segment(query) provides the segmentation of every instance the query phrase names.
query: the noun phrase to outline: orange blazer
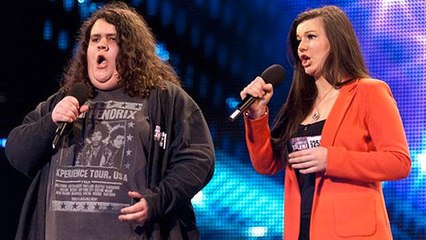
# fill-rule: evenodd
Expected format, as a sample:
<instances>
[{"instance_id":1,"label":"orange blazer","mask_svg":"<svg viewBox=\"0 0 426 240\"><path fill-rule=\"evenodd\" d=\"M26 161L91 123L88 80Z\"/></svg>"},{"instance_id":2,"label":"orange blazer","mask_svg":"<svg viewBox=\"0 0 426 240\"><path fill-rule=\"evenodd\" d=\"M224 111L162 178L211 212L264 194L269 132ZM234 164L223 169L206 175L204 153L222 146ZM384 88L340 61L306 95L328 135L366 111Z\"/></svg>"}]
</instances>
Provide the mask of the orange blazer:
<instances>
[{"instance_id":1,"label":"orange blazer","mask_svg":"<svg viewBox=\"0 0 426 240\"><path fill-rule=\"evenodd\" d=\"M374 79L359 79L342 87L339 95L325 123L322 133L321 146L326 147L328 151L328 162L325 172L316 173L315 190L311 216L310 239L315 240L349 239L378 240L392 239L390 225L385 205L382 189L382 181L399 179L407 177L411 168L411 161L407 142L402 122L396 103L388 86L385 82ZM246 141L253 167L260 174L275 174L285 168L284 199L284 240L298 240L300 224L300 193L295 172L287 163L287 157L274 156L271 145L268 119L267 115L261 119L251 120L245 116Z\"/></svg>"}]
</instances>

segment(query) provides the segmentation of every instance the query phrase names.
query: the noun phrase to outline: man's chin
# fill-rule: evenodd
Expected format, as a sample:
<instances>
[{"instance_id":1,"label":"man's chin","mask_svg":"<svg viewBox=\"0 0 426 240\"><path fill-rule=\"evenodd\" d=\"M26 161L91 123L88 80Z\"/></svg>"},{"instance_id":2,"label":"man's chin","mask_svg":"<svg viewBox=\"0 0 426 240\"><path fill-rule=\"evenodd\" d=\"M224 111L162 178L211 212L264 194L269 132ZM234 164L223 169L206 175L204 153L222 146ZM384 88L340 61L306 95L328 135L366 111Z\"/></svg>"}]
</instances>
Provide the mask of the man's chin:
<instances>
[{"instance_id":1,"label":"man's chin","mask_svg":"<svg viewBox=\"0 0 426 240\"><path fill-rule=\"evenodd\" d=\"M101 83L97 82L96 84L93 84L96 89L106 91L117 89L119 87L117 83L106 81L108 82Z\"/></svg>"}]
</instances>

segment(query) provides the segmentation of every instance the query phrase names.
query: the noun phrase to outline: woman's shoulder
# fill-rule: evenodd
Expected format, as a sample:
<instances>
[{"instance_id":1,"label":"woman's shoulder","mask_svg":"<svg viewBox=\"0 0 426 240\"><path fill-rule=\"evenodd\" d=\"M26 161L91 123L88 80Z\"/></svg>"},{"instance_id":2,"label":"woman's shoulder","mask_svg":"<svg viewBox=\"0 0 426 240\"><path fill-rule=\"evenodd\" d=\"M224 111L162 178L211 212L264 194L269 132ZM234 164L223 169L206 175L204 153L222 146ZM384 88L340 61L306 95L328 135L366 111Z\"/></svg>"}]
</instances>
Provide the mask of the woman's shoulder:
<instances>
[{"instance_id":1,"label":"woman's shoulder","mask_svg":"<svg viewBox=\"0 0 426 240\"><path fill-rule=\"evenodd\" d=\"M379 79L371 78L359 78L343 86L343 89L345 89L350 92L354 91L359 92L370 92L376 90L381 90L379 91L385 90L389 90L389 85L384 81Z\"/></svg>"},{"instance_id":2,"label":"woman's shoulder","mask_svg":"<svg viewBox=\"0 0 426 240\"><path fill-rule=\"evenodd\" d=\"M384 81L380 79L370 78L361 78L359 79L358 80L358 86L362 88L369 87L375 87L373 86L381 87L388 86L388 84Z\"/></svg>"},{"instance_id":3,"label":"woman's shoulder","mask_svg":"<svg viewBox=\"0 0 426 240\"><path fill-rule=\"evenodd\" d=\"M391 94L391 91L389 85L384 81L379 79L371 78L360 78L357 82L357 92L363 94L361 93L365 93L368 97L376 97L382 94Z\"/></svg>"}]
</instances>

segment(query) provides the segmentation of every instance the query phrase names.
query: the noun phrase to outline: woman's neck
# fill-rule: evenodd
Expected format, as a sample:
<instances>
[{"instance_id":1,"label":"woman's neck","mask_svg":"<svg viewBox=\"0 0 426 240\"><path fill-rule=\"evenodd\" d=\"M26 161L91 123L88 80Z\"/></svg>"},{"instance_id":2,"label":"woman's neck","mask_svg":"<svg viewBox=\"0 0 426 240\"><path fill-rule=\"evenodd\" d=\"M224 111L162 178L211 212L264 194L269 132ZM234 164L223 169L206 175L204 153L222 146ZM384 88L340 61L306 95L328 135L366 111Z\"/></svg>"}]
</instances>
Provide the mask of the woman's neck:
<instances>
[{"instance_id":1,"label":"woman's neck","mask_svg":"<svg viewBox=\"0 0 426 240\"><path fill-rule=\"evenodd\" d=\"M317 89L318 93L317 98L322 99L323 99L326 94L330 92L330 90L334 87L323 77L318 78L315 82Z\"/></svg>"}]
</instances>

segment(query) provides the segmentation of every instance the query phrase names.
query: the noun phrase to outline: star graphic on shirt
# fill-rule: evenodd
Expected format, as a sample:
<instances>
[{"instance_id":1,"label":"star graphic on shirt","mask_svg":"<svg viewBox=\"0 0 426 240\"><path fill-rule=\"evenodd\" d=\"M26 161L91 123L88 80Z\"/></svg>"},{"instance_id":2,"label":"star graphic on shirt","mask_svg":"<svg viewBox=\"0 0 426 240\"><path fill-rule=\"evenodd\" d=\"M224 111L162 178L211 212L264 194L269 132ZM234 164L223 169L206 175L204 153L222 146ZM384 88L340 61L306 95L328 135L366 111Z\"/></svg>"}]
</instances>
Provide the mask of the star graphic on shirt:
<instances>
[{"instance_id":1,"label":"star graphic on shirt","mask_svg":"<svg viewBox=\"0 0 426 240\"><path fill-rule=\"evenodd\" d=\"M112 210L113 208L114 207L110 204L106 207L108 210Z\"/></svg>"},{"instance_id":2,"label":"star graphic on shirt","mask_svg":"<svg viewBox=\"0 0 426 240\"><path fill-rule=\"evenodd\" d=\"M77 209L78 206L77 203L74 203L72 206L73 209Z\"/></svg>"},{"instance_id":3,"label":"star graphic on shirt","mask_svg":"<svg viewBox=\"0 0 426 240\"><path fill-rule=\"evenodd\" d=\"M110 101L109 103L110 107L114 106L115 104L115 102L114 101Z\"/></svg>"},{"instance_id":4,"label":"star graphic on shirt","mask_svg":"<svg viewBox=\"0 0 426 240\"><path fill-rule=\"evenodd\" d=\"M126 102L122 103L121 107L124 108L126 108L127 104L125 103Z\"/></svg>"},{"instance_id":5,"label":"star graphic on shirt","mask_svg":"<svg viewBox=\"0 0 426 240\"><path fill-rule=\"evenodd\" d=\"M135 123L133 122L129 122L128 125L129 128L133 128L135 125Z\"/></svg>"},{"instance_id":6,"label":"star graphic on shirt","mask_svg":"<svg viewBox=\"0 0 426 240\"><path fill-rule=\"evenodd\" d=\"M95 206L94 204L94 208L95 210L99 210L100 209L100 205L99 204L96 204Z\"/></svg>"},{"instance_id":7,"label":"star graphic on shirt","mask_svg":"<svg viewBox=\"0 0 426 240\"><path fill-rule=\"evenodd\" d=\"M141 105L137 104L134 106L136 110L140 110L141 109Z\"/></svg>"},{"instance_id":8,"label":"star graphic on shirt","mask_svg":"<svg viewBox=\"0 0 426 240\"><path fill-rule=\"evenodd\" d=\"M127 150L126 152L127 156L131 156L132 151L131 150Z\"/></svg>"},{"instance_id":9,"label":"star graphic on shirt","mask_svg":"<svg viewBox=\"0 0 426 240\"><path fill-rule=\"evenodd\" d=\"M85 210L87 210L89 205L88 205L86 202L83 206Z\"/></svg>"},{"instance_id":10,"label":"star graphic on shirt","mask_svg":"<svg viewBox=\"0 0 426 240\"><path fill-rule=\"evenodd\" d=\"M130 169L130 165L131 166L129 162L128 162L124 164L124 166L126 169Z\"/></svg>"},{"instance_id":11,"label":"star graphic on shirt","mask_svg":"<svg viewBox=\"0 0 426 240\"><path fill-rule=\"evenodd\" d=\"M128 142L129 141L132 141L133 137L130 133L127 137Z\"/></svg>"},{"instance_id":12,"label":"star graphic on shirt","mask_svg":"<svg viewBox=\"0 0 426 240\"><path fill-rule=\"evenodd\" d=\"M61 204L61 209L65 209L66 208L66 204L64 203Z\"/></svg>"}]
</instances>

